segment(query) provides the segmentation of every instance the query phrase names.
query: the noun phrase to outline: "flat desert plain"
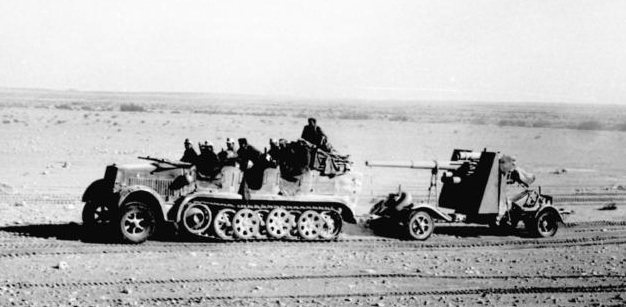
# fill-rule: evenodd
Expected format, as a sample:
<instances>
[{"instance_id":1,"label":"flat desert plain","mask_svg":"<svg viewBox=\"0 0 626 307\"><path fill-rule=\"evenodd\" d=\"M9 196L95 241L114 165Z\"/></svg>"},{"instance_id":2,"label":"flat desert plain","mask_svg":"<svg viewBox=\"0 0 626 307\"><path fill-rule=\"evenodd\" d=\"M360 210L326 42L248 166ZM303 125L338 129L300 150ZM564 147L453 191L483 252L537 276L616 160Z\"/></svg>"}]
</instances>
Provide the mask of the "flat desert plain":
<instances>
[{"instance_id":1,"label":"flat desert plain","mask_svg":"<svg viewBox=\"0 0 626 307\"><path fill-rule=\"evenodd\" d=\"M626 300L626 108L619 106L587 106L560 104L525 104L356 101L315 101L226 95L94 93L2 89L0 96L0 306L450 306L625 306ZM83 241L80 195L91 182L103 176L107 164L138 163L137 155L178 159L183 153L183 140L188 137L193 143L211 141L220 149L228 138L246 137L256 148L263 149L271 138L298 139L308 116L316 117L338 152L350 155L354 172L363 173L363 185L357 208L360 223L346 225L338 241L309 243L265 241L238 243L184 241L172 234L164 234L142 245L124 245L117 242L97 243ZM517 156L517 165L536 174L543 193L555 196L555 205L571 212L554 238L532 239L521 229L505 236L480 225L439 224L430 240L419 242L402 240L392 236L378 236L365 226L369 209L381 197L401 187L419 197L426 194L430 175L429 171L365 168L366 160L447 160L455 148L499 151ZM600 210L614 202L614 210Z\"/></svg>"}]
</instances>

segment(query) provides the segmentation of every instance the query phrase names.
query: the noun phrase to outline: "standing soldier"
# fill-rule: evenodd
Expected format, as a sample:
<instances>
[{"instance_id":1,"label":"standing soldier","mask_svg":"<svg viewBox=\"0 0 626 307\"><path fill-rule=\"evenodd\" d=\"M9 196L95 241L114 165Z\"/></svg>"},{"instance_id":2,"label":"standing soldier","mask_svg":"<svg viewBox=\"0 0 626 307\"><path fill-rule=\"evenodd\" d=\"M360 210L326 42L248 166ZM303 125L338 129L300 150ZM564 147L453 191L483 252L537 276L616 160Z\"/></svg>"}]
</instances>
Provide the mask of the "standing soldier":
<instances>
[{"instance_id":1,"label":"standing soldier","mask_svg":"<svg viewBox=\"0 0 626 307\"><path fill-rule=\"evenodd\" d=\"M302 134L301 138L312 144L316 146L320 146L326 136L323 131L321 127L317 125L317 121L312 116L309 120L309 124L305 126L302 130Z\"/></svg>"},{"instance_id":2,"label":"standing soldier","mask_svg":"<svg viewBox=\"0 0 626 307\"><path fill-rule=\"evenodd\" d=\"M237 151L237 157L240 167L244 174L241 184L239 192L243 197L245 199L249 199L249 192L248 188L257 189L261 187L263 176L263 166L261 162L261 152L249 144L245 138L241 138L238 140L239 144L239 148Z\"/></svg>"}]
</instances>

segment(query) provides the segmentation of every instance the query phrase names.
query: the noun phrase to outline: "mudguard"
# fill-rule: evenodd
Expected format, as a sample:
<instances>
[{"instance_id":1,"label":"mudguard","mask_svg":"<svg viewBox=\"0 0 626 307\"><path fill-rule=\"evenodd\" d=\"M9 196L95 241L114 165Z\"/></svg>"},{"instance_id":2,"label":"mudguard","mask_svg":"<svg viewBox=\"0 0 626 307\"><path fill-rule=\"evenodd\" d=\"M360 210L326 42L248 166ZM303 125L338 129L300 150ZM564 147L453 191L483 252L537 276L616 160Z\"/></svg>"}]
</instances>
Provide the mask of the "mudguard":
<instances>
[{"instance_id":1,"label":"mudguard","mask_svg":"<svg viewBox=\"0 0 626 307\"><path fill-rule=\"evenodd\" d=\"M85 202L104 199L108 200L113 194L113 185L108 181L104 179L100 179L91 183L85 191L82 197L82 201Z\"/></svg>"},{"instance_id":2,"label":"mudguard","mask_svg":"<svg viewBox=\"0 0 626 307\"><path fill-rule=\"evenodd\" d=\"M412 204L410 208L411 211L415 211L422 210L427 212L435 219L440 219L444 220L448 222L452 222L453 218L447 214L441 211L437 208L426 204Z\"/></svg>"},{"instance_id":3,"label":"mudguard","mask_svg":"<svg viewBox=\"0 0 626 307\"><path fill-rule=\"evenodd\" d=\"M558 210L554 207L550 205L546 205L548 206L544 206L541 208L535 213L534 217L536 220L539 216L541 214L544 212L550 212L556 216L559 222L563 223L563 219L561 215Z\"/></svg>"},{"instance_id":4,"label":"mudguard","mask_svg":"<svg viewBox=\"0 0 626 307\"><path fill-rule=\"evenodd\" d=\"M129 200L133 197L137 197L145 202L156 212L163 221L163 217L167 215L167 210L164 205L165 203L163 199L157 192L150 188L145 186L137 185L123 187L118 193L119 195L119 199L117 203L120 208L124 205L125 202Z\"/></svg>"},{"instance_id":5,"label":"mudguard","mask_svg":"<svg viewBox=\"0 0 626 307\"><path fill-rule=\"evenodd\" d=\"M193 200L199 199L203 199L209 201L214 198L225 199L234 199L241 200L242 198L239 194L225 193L221 194L209 192L198 192L200 193L195 193L185 196L181 201L176 203L173 209L168 215L168 219L172 221L177 222L182 219L182 215L186 205Z\"/></svg>"},{"instance_id":6,"label":"mudguard","mask_svg":"<svg viewBox=\"0 0 626 307\"><path fill-rule=\"evenodd\" d=\"M353 210L347 205L342 203L340 204L341 210L341 215L343 220L349 223L354 224L356 223L356 221Z\"/></svg>"}]
</instances>

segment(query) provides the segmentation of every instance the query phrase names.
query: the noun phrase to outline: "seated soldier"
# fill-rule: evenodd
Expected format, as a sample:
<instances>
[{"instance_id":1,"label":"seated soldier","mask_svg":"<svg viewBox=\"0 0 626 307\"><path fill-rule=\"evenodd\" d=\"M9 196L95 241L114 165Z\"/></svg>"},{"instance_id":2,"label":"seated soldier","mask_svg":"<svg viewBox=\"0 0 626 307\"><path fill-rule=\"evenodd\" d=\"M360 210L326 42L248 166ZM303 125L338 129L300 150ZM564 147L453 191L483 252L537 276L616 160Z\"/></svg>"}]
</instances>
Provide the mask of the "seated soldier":
<instances>
[{"instance_id":1,"label":"seated soldier","mask_svg":"<svg viewBox=\"0 0 626 307\"><path fill-rule=\"evenodd\" d=\"M189 139L185 139L184 144L185 149L184 154L180 161L195 164L197 159L198 155L193 148L192 144L190 143Z\"/></svg>"},{"instance_id":2,"label":"seated soldier","mask_svg":"<svg viewBox=\"0 0 626 307\"><path fill-rule=\"evenodd\" d=\"M237 166L237 154L235 150L235 143L233 139L229 138L228 137L226 143L227 147L226 150L222 149L222 150L218 155L219 160L222 166Z\"/></svg>"},{"instance_id":3,"label":"seated soldier","mask_svg":"<svg viewBox=\"0 0 626 307\"><path fill-rule=\"evenodd\" d=\"M200 151L200 155L198 156L196 165L198 178L202 180L215 180L221 169L221 167L218 158L213 149L213 144L205 141L205 144L199 144Z\"/></svg>"},{"instance_id":4,"label":"seated soldier","mask_svg":"<svg viewBox=\"0 0 626 307\"><path fill-rule=\"evenodd\" d=\"M280 150L278 141L275 139L270 139L269 142L270 148L265 155L268 165L268 167L275 168L278 166L280 158Z\"/></svg>"}]
</instances>

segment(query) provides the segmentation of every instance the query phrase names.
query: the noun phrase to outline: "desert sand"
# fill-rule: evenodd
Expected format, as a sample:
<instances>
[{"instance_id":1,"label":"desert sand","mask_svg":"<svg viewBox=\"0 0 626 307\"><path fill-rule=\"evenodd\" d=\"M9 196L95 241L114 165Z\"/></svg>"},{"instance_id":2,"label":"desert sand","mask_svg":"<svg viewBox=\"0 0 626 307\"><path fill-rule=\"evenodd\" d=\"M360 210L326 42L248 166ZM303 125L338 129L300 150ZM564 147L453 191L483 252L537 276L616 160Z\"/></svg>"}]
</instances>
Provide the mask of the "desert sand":
<instances>
[{"instance_id":1,"label":"desert sand","mask_svg":"<svg viewBox=\"0 0 626 307\"><path fill-rule=\"evenodd\" d=\"M625 305L626 179L624 107L607 106L597 110L580 107L502 105L497 108L479 104L395 104L350 102L342 104L281 100L267 101L246 97L222 97L40 92L5 91L0 97L0 303L4 306L190 306L217 305L256 306L462 306L473 305L562 306ZM352 155L353 171L363 173L364 183L357 210L360 224L347 226L337 242L315 243L261 242L240 243L188 242L167 234L141 246L84 242L81 232L82 191L93 181L103 176L106 164L138 162L137 157L146 155L174 159L181 157L185 137L194 142L212 141L219 150L227 137L245 137L258 148L267 147L268 138L298 139L307 116L315 116L339 152ZM382 196L401 187L417 196L426 194L430 172L366 168L366 160L446 160L455 148L496 150L517 156L518 165L536 174L544 193L555 196L555 205L573 212L555 238L545 239L530 238L521 230L511 235L502 236L480 225L442 225L427 242L414 242L377 234L363 225L371 205ZM119 108L127 102L140 107L133 111L123 111ZM598 210L609 203L616 203L616 210Z\"/></svg>"}]
</instances>

